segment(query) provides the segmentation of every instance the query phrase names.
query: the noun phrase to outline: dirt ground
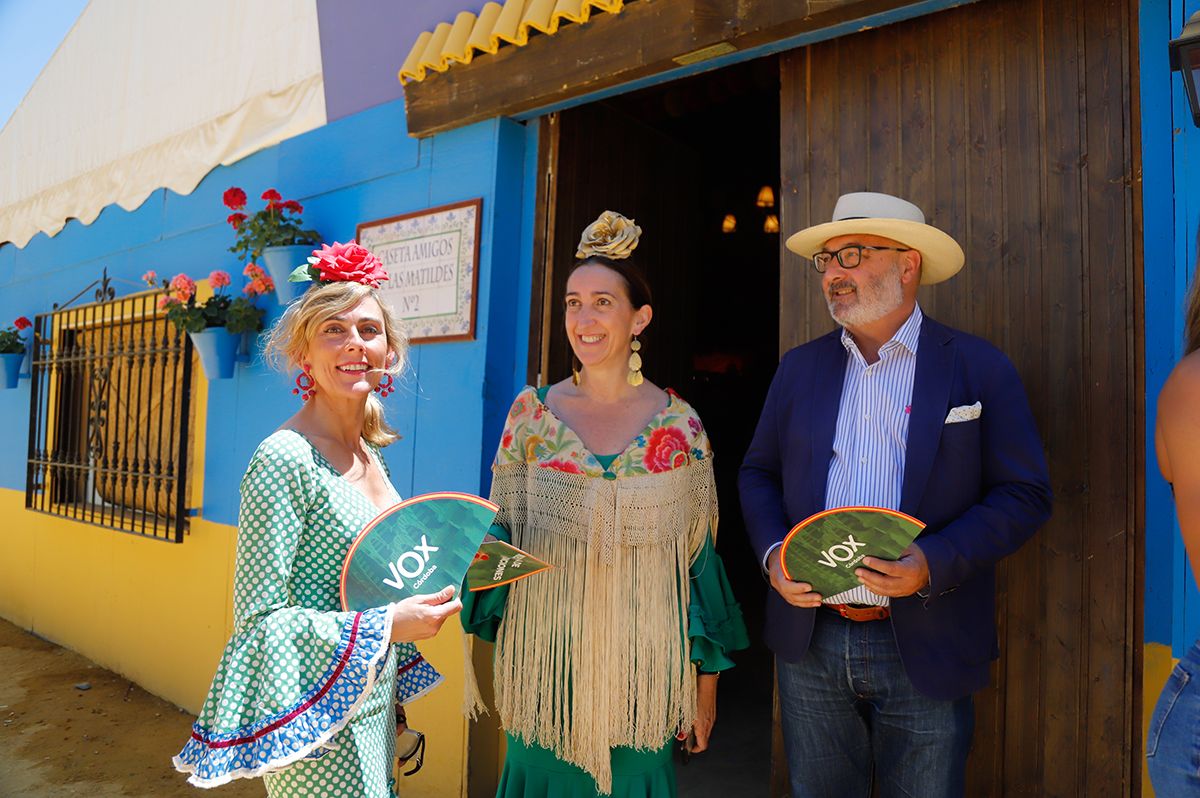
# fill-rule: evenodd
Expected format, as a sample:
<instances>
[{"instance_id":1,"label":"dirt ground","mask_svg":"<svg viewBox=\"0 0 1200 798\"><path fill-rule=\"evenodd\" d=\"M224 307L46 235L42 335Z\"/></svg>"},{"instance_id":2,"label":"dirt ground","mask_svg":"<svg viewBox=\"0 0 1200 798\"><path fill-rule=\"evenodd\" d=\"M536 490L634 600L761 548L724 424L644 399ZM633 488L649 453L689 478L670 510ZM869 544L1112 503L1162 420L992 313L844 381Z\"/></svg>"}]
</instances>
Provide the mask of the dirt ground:
<instances>
[{"instance_id":1,"label":"dirt ground","mask_svg":"<svg viewBox=\"0 0 1200 798\"><path fill-rule=\"evenodd\" d=\"M0 798L198 798L207 794L216 798L265 795L259 780L241 780L211 791L201 791L186 783L185 775L175 771L170 760L186 739L193 718L168 702L151 695L128 680L102 668L75 653L46 642L0 619ZM91 688L83 690L75 686L86 684Z\"/></svg>"}]
</instances>

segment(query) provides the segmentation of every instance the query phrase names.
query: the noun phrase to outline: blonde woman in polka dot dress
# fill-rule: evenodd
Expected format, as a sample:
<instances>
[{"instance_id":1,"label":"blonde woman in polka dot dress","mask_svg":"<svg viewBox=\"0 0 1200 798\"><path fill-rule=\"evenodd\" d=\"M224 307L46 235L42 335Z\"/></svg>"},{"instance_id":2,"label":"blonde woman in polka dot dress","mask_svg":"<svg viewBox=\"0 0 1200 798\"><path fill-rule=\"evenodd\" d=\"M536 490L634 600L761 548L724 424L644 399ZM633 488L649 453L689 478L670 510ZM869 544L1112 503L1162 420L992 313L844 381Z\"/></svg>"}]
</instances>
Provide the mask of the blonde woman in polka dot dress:
<instances>
[{"instance_id":1,"label":"blonde woman in polka dot dress","mask_svg":"<svg viewBox=\"0 0 1200 798\"><path fill-rule=\"evenodd\" d=\"M291 305L271 333L267 349L277 362L303 369L304 405L292 418L260 444L242 481L234 594L234 629L191 737L173 763L197 786L212 787L237 778L263 777L268 796L394 797L392 770L397 722L396 709L439 684L442 678L421 656L412 642L432 637L461 606L452 589L361 612L340 611L338 578L346 552L359 531L382 510L400 501L378 450L397 438L384 422L381 402L371 395L383 378L401 370L406 344L393 314L380 303L374 288L387 277L378 259L356 244L334 245L316 253L311 274L319 283Z\"/></svg>"}]
</instances>

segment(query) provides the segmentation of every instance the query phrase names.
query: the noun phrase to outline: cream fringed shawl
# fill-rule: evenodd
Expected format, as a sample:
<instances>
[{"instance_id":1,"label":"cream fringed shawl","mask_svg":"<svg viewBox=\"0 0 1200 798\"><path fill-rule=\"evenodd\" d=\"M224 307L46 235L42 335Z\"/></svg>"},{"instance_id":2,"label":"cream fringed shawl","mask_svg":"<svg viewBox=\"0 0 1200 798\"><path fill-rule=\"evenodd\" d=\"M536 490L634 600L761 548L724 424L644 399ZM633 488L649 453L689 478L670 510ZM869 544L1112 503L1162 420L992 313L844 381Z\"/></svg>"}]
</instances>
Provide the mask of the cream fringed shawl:
<instances>
[{"instance_id":1,"label":"cream fringed shawl","mask_svg":"<svg viewBox=\"0 0 1200 798\"><path fill-rule=\"evenodd\" d=\"M692 409L676 395L656 421L639 459L625 452L613 466L617 478L601 478L587 467L595 462L565 425L548 415L538 436L530 432L528 391L517 398L503 440L527 457L505 459L503 444L494 466L491 499L502 508L497 520L511 530L514 544L554 565L552 570L513 584L497 638L494 664L496 701L502 722L509 732L544 747L593 776L601 793L611 793L610 748L621 746L654 751L693 722L695 710L695 670L688 657L687 618L690 563L717 522L717 501L708 441ZM549 410L538 402L538 419ZM579 457L584 468L570 465Z\"/></svg>"}]
</instances>

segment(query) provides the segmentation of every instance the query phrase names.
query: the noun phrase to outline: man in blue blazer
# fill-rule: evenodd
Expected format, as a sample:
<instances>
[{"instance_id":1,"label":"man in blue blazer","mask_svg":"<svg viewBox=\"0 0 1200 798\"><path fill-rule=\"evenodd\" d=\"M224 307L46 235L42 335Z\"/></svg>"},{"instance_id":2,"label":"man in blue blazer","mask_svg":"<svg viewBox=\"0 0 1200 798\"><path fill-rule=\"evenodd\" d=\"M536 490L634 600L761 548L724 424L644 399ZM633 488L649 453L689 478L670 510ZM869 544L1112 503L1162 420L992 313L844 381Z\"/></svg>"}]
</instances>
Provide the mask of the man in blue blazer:
<instances>
[{"instance_id":1,"label":"man in blue blazer","mask_svg":"<svg viewBox=\"0 0 1200 798\"><path fill-rule=\"evenodd\" d=\"M949 235L929 225L919 207L890 195L863 192L840 197L831 220L789 237L787 247L812 261L837 330L790 351L781 359L738 479L748 535L775 589L768 596L765 637L776 658L783 729L794 798L869 796L873 776L882 796L961 796L973 724L971 694L989 682L989 663L999 655L994 620L995 563L1016 550L1050 517L1051 494L1042 446L1021 381L1010 361L990 343L923 317L917 302L917 285L938 283L958 273L964 262L963 250ZM822 596L782 575L779 546L793 525L820 511L845 506L876 506L905 512L927 524L918 539L894 562L867 557L856 571L862 586L835 596Z\"/></svg>"}]
</instances>

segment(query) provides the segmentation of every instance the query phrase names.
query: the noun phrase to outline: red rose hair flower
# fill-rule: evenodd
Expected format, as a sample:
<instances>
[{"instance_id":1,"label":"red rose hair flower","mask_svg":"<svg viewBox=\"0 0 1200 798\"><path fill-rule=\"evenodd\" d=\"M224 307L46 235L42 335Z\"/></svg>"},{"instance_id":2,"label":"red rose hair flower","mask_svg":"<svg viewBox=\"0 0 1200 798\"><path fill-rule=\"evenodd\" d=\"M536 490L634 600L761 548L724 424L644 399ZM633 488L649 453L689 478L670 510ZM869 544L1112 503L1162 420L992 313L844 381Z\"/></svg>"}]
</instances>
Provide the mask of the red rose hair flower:
<instances>
[{"instance_id":1,"label":"red rose hair flower","mask_svg":"<svg viewBox=\"0 0 1200 798\"><path fill-rule=\"evenodd\" d=\"M224 204L229 208L236 211L244 208L247 202L247 195L241 188L235 187L231 187L224 192L223 197Z\"/></svg>"},{"instance_id":2,"label":"red rose hair flower","mask_svg":"<svg viewBox=\"0 0 1200 798\"><path fill-rule=\"evenodd\" d=\"M21 316L14 321L14 326L19 330L23 330L32 327L32 322L27 317Z\"/></svg>"},{"instance_id":3,"label":"red rose hair flower","mask_svg":"<svg viewBox=\"0 0 1200 798\"><path fill-rule=\"evenodd\" d=\"M346 281L359 283L376 288L388 280L388 275L380 260L368 250L352 241L345 244L335 242L331 245L325 245L319 250L314 250L312 257L308 259L312 269L316 271L315 279L326 282Z\"/></svg>"}]
</instances>

